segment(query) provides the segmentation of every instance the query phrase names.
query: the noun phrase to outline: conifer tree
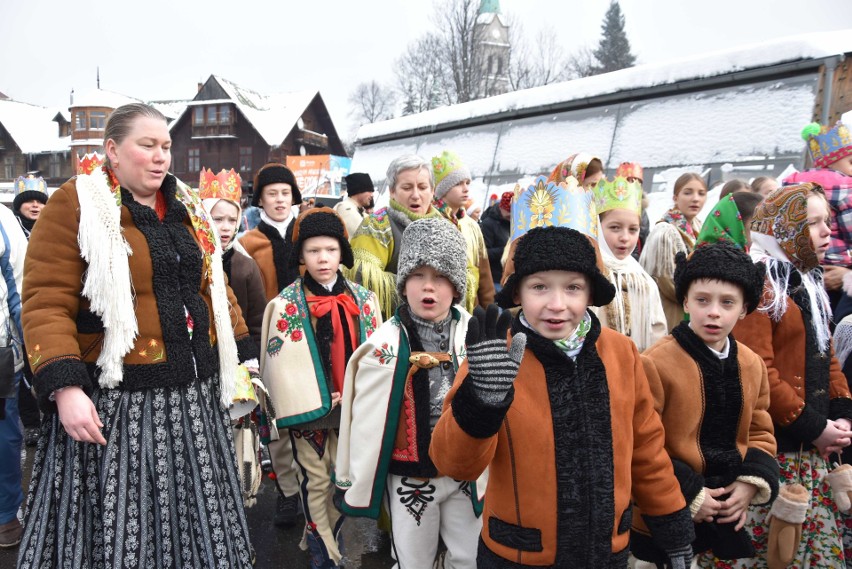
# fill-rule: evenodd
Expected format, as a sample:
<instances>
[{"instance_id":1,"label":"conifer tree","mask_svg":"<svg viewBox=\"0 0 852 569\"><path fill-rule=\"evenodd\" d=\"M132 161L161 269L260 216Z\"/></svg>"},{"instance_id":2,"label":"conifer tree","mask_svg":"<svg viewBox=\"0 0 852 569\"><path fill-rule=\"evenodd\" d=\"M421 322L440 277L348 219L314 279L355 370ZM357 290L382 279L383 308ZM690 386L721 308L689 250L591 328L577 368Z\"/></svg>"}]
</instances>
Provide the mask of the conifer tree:
<instances>
[{"instance_id":1,"label":"conifer tree","mask_svg":"<svg viewBox=\"0 0 852 569\"><path fill-rule=\"evenodd\" d=\"M637 60L631 52L629 41L624 28L625 20L617 1L613 0L605 15L602 25L602 37L594 53L598 63L594 70L596 74L609 72L633 66Z\"/></svg>"}]
</instances>

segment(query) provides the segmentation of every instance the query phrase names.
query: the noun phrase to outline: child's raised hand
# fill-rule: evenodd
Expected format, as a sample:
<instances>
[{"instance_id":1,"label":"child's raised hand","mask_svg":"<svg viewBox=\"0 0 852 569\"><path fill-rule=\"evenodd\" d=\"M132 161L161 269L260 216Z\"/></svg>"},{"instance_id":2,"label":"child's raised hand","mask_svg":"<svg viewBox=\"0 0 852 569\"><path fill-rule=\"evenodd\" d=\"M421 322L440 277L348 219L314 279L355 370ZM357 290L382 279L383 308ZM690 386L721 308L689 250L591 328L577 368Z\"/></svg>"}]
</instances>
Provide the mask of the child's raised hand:
<instances>
[{"instance_id":1,"label":"child's raised hand","mask_svg":"<svg viewBox=\"0 0 852 569\"><path fill-rule=\"evenodd\" d=\"M704 500L698 510L693 517L693 521L697 523L706 522L712 522L714 518L718 514L721 507L721 502L716 499L725 493L725 488L717 488L713 489L704 487Z\"/></svg>"},{"instance_id":2,"label":"child's raised hand","mask_svg":"<svg viewBox=\"0 0 852 569\"><path fill-rule=\"evenodd\" d=\"M526 335L520 332L514 336L508 350L506 344L506 336L512 320L512 315L507 311L500 314L496 305L490 304L487 311L477 306L469 322L466 338L466 346L470 380L477 396L484 404L497 405L503 401L512 386L518 371L526 344Z\"/></svg>"},{"instance_id":3,"label":"child's raised hand","mask_svg":"<svg viewBox=\"0 0 852 569\"><path fill-rule=\"evenodd\" d=\"M331 408L333 409L341 402L342 398L342 396L340 392L334 391L336 392L332 392L331 397Z\"/></svg>"},{"instance_id":4,"label":"child's raised hand","mask_svg":"<svg viewBox=\"0 0 852 569\"><path fill-rule=\"evenodd\" d=\"M721 507L717 521L720 523L736 523L735 528L738 532L745 524L748 507L758 490L756 486L752 484L737 480L721 490L730 494L726 499L721 502Z\"/></svg>"}]
</instances>

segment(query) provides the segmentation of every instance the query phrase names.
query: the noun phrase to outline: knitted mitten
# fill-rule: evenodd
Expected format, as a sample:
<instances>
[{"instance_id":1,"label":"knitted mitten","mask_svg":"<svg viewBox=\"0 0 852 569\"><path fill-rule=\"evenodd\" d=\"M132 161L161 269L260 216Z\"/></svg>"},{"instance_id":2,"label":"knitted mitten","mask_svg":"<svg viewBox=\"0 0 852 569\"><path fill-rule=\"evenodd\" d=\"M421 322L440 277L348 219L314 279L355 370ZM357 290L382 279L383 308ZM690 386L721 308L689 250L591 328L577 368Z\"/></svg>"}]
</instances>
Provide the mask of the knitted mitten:
<instances>
[{"instance_id":1,"label":"knitted mitten","mask_svg":"<svg viewBox=\"0 0 852 569\"><path fill-rule=\"evenodd\" d=\"M845 514L849 514L852 509L852 465L846 464L842 464L827 474L826 478L832 490L833 497L840 511Z\"/></svg>"},{"instance_id":2,"label":"knitted mitten","mask_svg":"<svg viewBox=\"0 0 852 569\"><path fill-rule=\"evenodd\" d=\"M767 552L767 560L769 569L785 569L793 561L801 539L802 525L805 520L809 506L810 496L806 488L800 484L782 485L777 497L771 508L769 515L769 532Z\"/></svg>"},{"instance_id":3,"label":"knitted mitten","mask_svg":"<svg viewBox=\"0 0 852 569\"><path fill-rule=\"evenodd\" d=\"M487 405L499 405L505 398L512 386L517 374L526 344L526 335L520 332L514 336L510 348L506 348L506 335L513 316L507 311L503 312L498 319L499 309L493 304L486 310L476 307L468 324L466 339L467 359L469 370L469 380L478 399Z\"/></svg>"},{"instance_id":4,"label":"knitted mitten","mask_svg":"<svg viewBox=\"0 0 852 569\"><path fill-rule=\"evenodd\" d=\"M687 545L678 549L666 551L666 553L669 559L669 563L668 567L672 569L689 569L692 563L693 551L691 545Z\"/></svg>"}]
</instances>

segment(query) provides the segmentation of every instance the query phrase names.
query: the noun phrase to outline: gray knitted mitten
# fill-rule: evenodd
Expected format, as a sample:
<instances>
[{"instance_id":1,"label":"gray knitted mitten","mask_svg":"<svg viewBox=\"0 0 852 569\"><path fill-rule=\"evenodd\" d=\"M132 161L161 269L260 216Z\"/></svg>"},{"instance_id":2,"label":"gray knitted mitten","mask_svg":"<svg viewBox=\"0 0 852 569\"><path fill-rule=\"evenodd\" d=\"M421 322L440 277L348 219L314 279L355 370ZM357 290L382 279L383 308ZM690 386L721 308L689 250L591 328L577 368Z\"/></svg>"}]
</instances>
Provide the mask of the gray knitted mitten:
<instances>
[{"instance_id":1,"label":"gray knitted mitten","mask_svg":"<svg viewBox=\"0 0 852 569\"><path fill-rule=\"evenodd\" d=\"M500 314L497 305L491 304L486 311L477 306L468 325L466 340L469 375L468 381L472 383L473 391L479 400L487 405L499 405L505 398L516 378L527 340L525 333L519 333L514 336L508 349L506 345L506 336L513 317L507 310Z\"/></svg>"},{"instance_id":2,"label":"gray knitted mitten","mask_svg":"<svg viewBox=\"0 0 852 569\"><path fill-rule=\"evenodd\" d=\"M666 552L670 562L668 566L672 569L689 569L692 563L693 551L691 545L687 545L680 548Z\"/></svg>"}]
</instances>

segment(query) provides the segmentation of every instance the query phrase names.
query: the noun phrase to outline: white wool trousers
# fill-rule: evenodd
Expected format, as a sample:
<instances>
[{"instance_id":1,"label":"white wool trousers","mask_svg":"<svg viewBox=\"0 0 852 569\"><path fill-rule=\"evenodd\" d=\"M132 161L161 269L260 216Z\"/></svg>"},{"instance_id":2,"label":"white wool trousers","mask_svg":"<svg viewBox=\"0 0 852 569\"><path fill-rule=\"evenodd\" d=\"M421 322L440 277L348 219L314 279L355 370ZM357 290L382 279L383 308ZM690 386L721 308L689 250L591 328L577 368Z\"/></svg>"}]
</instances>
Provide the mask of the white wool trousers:
<instances>
[{"instance_id":1,"label":"white wool trousers","mask_svg":"<svg viewBox=\"0 0 852 569\"><path fill-rule=\"evenodd\" d=\"M447 548L444 569L476 569L477 548L483 521L474 514L470 494L472 489L470 483L458 481L448 477L425 479L388 475L386 496L391 524L392 553L396 562L395 569L432 569L437 552L440 536Z\"/></svg>"},{"instance_id":2,"label":"white wool trousers","mask_svg":"<svg viewBox=\"0 0 852 569\"><path fill-rule=\"evenodd\" d=\"M288 431L282 428L279 432L280 439L268 442L268 447L270 458L278 487L284 496L290 497L299 493L299 485L296 476L296 466L294 460L292 445Z\"/></svg>"}]
</instances>

